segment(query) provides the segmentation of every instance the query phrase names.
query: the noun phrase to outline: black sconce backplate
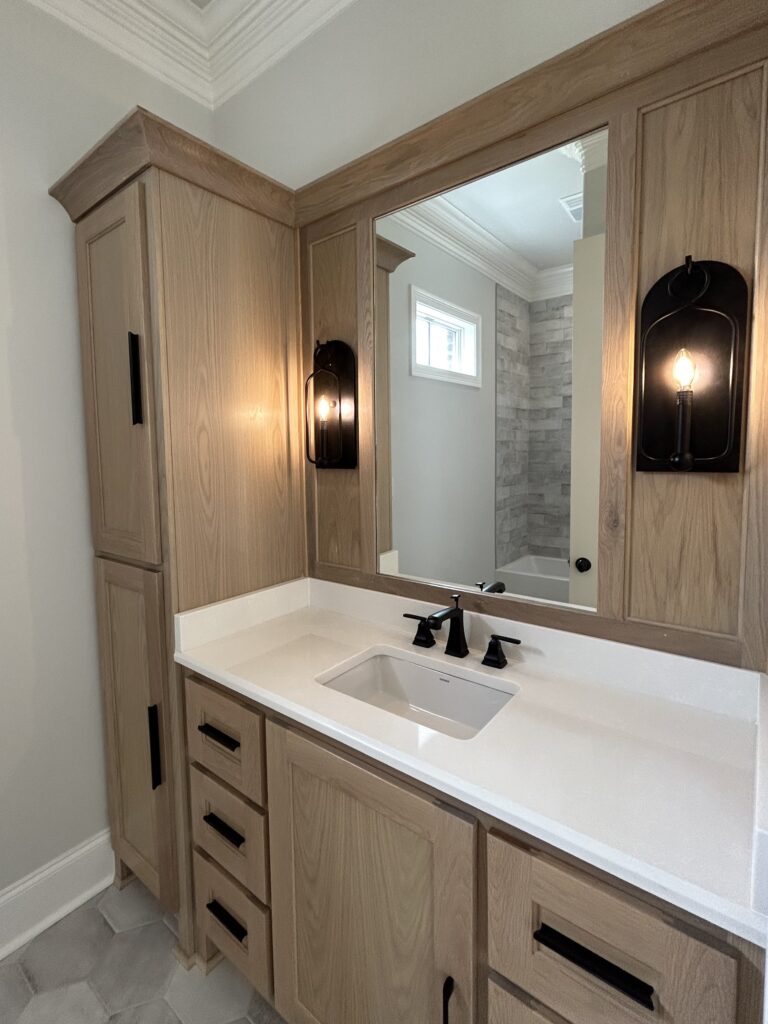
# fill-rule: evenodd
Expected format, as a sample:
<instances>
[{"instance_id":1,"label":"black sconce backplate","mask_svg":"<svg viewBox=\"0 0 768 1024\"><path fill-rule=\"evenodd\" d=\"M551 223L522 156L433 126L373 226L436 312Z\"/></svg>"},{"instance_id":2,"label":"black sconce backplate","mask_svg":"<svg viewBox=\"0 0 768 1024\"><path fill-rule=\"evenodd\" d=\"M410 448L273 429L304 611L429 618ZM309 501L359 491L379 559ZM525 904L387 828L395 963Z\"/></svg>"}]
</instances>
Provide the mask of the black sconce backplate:
<instances>
[{"instance_id":1,"label":"black sconce backplate","mask_svg":"<svg viewBox=\"0 0 768 1024\"><path fill-rule=\"evenodd\" d=\"M642 303L635 383L635 450L637 471L679 472L671 457L674 450L677 386L671 373L676 355L683 347L689 351L697 368L692 388L690 443L692 462L686 467L695 472L739 472L741 455L741 434L747 349L748 285L738 270L725 263L713 261L693 262L689 256L685 264L664 275L652 286Z\"/></svg>"},{"instance_id":2,"label":"black sconce backplate","mask_svg":"<svg viewBox=\"0 0 768 1024\"><path fill-rule=\"evenodd\" d=\"M358 463L357 400L356 387L356 360L354 350L343 340L330 340L324 343L317 341L313 357L313 371L305 383L306 445L307 457L318 469L355 469ZM329 400L330 408L327 420L321 427L314 404L321 394Z\"/></svg>"}]
</instances>

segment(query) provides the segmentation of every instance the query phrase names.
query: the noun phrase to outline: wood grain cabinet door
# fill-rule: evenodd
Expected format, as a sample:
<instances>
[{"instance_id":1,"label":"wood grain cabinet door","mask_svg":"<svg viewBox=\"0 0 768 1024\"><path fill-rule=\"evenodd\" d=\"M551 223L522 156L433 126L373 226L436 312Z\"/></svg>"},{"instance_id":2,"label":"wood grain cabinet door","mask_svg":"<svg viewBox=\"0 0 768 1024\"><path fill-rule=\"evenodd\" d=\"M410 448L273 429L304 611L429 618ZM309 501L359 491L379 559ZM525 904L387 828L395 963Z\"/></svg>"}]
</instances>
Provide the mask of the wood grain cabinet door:
<instances>
[{"instance_id":1,"label":"wood grain cabinet door","mask_svg":"<svg viewBox=\"0 0 768 1024\"><path fill-rule=\"evenodd\" d=\"M268 722L267 735L275 1000L278 1011L293 1024L472 1024L475 1015L474 973L475 824L294 732Z\"/></svg>"},{"instance_id":2,"label":"wood grain cabinet door","mask_svg":"<svg viewBox=\"0 0 768 1024\"><path fill-rule=\"evenodd\" d=\"M150 564L161 563L152 379L148 332L149 324L143 196L143 184L137 181L100 206L77 225L76 238L84 390L90 482L93 544L98 554L115 555Z\"/></svg>"},{"instance_id":3,"label":"wood grain cabinet door","mask_svg":"<svg viewBox=\"0 0 768 1024\"><path fill-rule=\"evenodd\" d=\"M164 678L165 660L163 635L162 574L97 557L96 568L101 668L107 737L110 819L113 847L119 857L169 909L176 908L176 876L173 853L172 785L166 773L169 755Z\"/></svg>"}]
</instances>

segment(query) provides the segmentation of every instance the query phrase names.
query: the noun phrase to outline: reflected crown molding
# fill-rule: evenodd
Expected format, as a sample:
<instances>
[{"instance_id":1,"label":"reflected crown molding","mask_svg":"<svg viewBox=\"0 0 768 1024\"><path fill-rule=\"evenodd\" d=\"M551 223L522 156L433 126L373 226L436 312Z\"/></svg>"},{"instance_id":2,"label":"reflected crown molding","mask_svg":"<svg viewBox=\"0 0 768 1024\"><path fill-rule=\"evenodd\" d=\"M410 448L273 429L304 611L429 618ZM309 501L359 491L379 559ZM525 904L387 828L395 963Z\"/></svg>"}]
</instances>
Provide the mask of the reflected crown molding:
<instances>
[{"instance_id":1,"label":"reflected crown molding","mask_svg":"<svg viewBox=\"0 0 768 1024\"><path fill-rule=\"evenodd\" d=\"M416 206L399 211L388 218L418 234L452 256L508 289L526 301L535 301L573 293L573 267L569 265L544 270L540 270L520 254L460 210L444 197L438 196Z\"/></svg>"},{"instance_id":2,"label":"reflected crown molding","mask_svg":"<svg viewBox=\"0 0 768 1024\"><path fill-rule=\"evenodd\" d=\"M218 107L355 0L213 0L202 10L189 0L26 0L31 4L54 16L72 28L211 109Z\"/></svg>"}]
</instances>

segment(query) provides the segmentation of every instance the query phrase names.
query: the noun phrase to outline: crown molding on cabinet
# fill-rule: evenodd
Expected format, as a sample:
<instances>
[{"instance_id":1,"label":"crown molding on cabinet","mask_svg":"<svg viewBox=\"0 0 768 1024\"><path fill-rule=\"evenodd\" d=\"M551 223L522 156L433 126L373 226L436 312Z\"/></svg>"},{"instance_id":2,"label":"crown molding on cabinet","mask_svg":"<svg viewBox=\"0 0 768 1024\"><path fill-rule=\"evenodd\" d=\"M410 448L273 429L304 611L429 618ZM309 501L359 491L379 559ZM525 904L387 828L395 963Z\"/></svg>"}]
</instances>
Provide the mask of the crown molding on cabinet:
<instances>
[{"instance_id":1,"label":"crown molding on cabinet","mask_svg":"<svg viewBox=\"0 0 768 1024\"><path fill-rule=\"evenodd\" d=\"M534 301L571 294L573 290L573 269L570 265L541 270L461 211L446 199L438 196L425 203L399 211L391 216L392 220L415 232L452 256L512 291L526 301Z\"/></svg>"},{"instance_id":2,"label":"crown molding on cabinet","mask_svg":"<svg viewBox=\"0 0 768 1024\"><path fill-rule=\"evenodd\" d=\"M215 109L355 0L217 0L201 10L187 0L27 0L33 5L56 17L84 35L211 109Z\"/></svg>"}]
</instances>

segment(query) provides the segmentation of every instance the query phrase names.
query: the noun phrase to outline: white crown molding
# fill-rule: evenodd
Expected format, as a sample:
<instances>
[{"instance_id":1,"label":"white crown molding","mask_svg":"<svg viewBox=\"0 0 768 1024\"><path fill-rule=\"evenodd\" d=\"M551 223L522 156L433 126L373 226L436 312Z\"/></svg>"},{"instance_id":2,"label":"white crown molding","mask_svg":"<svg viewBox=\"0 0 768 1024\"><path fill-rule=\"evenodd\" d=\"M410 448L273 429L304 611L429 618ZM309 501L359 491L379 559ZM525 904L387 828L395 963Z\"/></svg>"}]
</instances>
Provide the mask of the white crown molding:
<instances>
[{"instance_id":1,"label":"white crown molding","mask_svg":"<svg viewBox=\"0 0 768 1024\"><path fill-rule=\"evenodd\" d=\"M573 289L573 269L571 265L541 271L522 256L457 208L444 197L438 196L417 206L399 211L391 216L392 220L415 232L449 254L508 289L526 301L533 301L571 294Z\"/></svg>"},{"instance_id":2,"label":"white crown molding","mask_svg":"<svg viewBox=\"0 0 768 1024\"><path fill-rule=\"evenodd\" d=\"M191 97L210 109L215 109L355 0L215 0L202 11L188 0L27 0L33 5L47 12L94 41Z\"/></svg>"}]
</instances>

